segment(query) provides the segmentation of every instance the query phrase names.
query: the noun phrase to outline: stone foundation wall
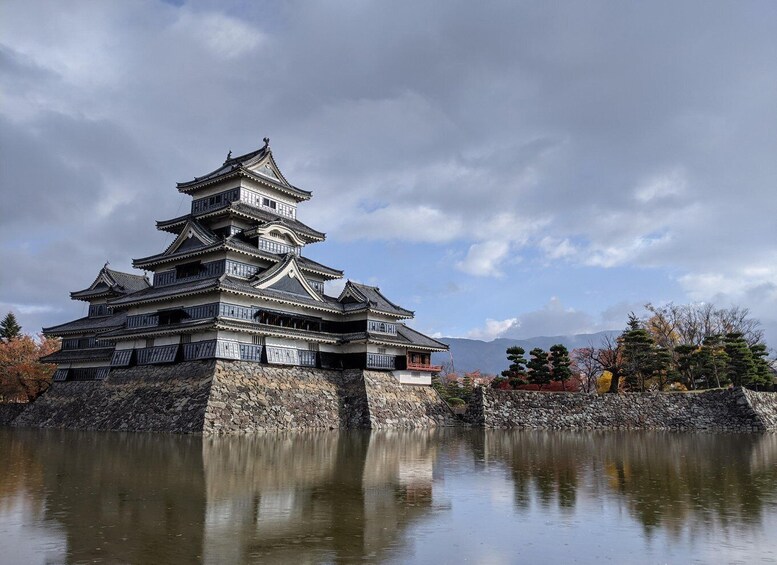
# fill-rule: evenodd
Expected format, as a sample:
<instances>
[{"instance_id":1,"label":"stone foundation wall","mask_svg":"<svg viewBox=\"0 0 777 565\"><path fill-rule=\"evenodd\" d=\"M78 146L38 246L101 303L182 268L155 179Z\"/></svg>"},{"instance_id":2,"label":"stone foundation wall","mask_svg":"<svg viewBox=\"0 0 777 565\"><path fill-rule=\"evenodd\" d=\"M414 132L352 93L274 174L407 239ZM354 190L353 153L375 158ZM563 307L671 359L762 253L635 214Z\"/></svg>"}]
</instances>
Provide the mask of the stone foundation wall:
<instances>
[{"instance_id":1,"label":"stone foundation wall","mask_svg":"<svg viewBox=\"0 0 777 565\"><path fill-rule=\"evenodd\" d=\"M227 433L260 431L329 429L366 427L367 422L363 409L364 386L359 384L361 371L333 371L300 367L274 367L253 363L217 361L210 395L204 417L204 432L209 433Z\"/></svg>"},{"instance_id":2,"label":"stone foundation wall","mask_svg":"<svg viewBox=\"0 0 777 565\"><path fill-rule=\"evenodd\" d=\"M408 427L428 427L453 424L453 417L444 401L431 388L401 385L390 373L358 370L336 371L298 367L276 367L246 361L195 361L165 366L140 366L112 371L104 381L58 382L12 420L12 426L103 430L226 433L291 430Z\"/></svg>"},{"instance_id":3,"label":"stone foundation wall","mask_svg":"<svg viewBox=\"0 0 777 565\"><path fill-rule=\"evenodd\" d=\"M104 381L56 382L42 395L29 405L11 424L15 427L63 428L91 430L153 431L187 433L201 431L211 386L214 361L192 361L169 366L141 366L125 369L113 370Z\"/></svg>"},{"instance_id":4,"label":"stone foundation wall","mask_svg":"<svg viewBox=\"0 0 777 565\"><path fill-rule=\"evenodd\" d=\"M28 405L24 403L10 403L6 404L0 404L0 426L8 426Z\"/></svg>"},{"instance_id":5,"label":"stone foundation wall","mask_svg":"<svg viewBox=\"0 0 777 565\"><path fill-rule=\"evenodd\" d=\"M741 389L708 391L700 393L640 393L616 395L592 395L522 391L504 391L483 388L475 390L466 418L473 424L489 428L574 429L622 429L748 431L777 430L777 393L758 393Z\"/></svg>"},{"instance_id":6,"label":"stone foundation wall","mask_svg":"<svg viewBox=\"0 0 777 565\"><path fill-rule=\"evenodd\" d=\"M751 408L756 414L764 429L769 430L777 430L777 393L754 392L746 389L742 389L742 393L747 400Z\"/></svg>"},{"instance_id":7,"label":"stone foundation wall","mask_svg":"<svg viewBox=\"0 0 777 565\"><path fill-rule=\"evenodd\" d=\"M377 371L364 371L364 385L366 390L367 408L371 429L390 428L419 428L455 425L455 417L448 406L430 386L401 385L391 374Z\"/></svg>"}]
</instances>

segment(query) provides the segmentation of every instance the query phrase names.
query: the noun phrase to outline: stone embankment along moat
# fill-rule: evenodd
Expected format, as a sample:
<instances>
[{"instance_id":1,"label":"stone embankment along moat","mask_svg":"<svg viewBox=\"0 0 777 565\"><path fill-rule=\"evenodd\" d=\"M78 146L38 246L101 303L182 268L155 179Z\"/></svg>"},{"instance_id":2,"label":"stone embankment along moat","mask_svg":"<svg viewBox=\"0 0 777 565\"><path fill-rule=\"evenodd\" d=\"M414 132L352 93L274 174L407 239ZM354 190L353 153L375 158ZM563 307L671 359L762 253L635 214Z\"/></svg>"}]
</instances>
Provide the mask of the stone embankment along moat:
<instances>
[{"instance_id":1,"label":"stone embankment along moat","mask_svg":"<svg viewBox=\"0 0 777 565\"><path fill-rule=\"evenodd\" d=\"M193 361L167 366L143 366L113 370L104 381L58 382L17 416L9 412L12 427L23 427L192 433L230 433L285 430L368 428L409 428L454 425L456 420L449 408L431 387L404 386L388 373L362 370L332 371L299 367L274 367L239 361Z\"/></svg>"},{"instance_id":2,"label":"stone embankment along moat","mask_svg":"<svg viewBox=\"0 0 777 565\"><path fill-rule=\"evenodd\" d=\"M456 420L448 407L432 388L401 385L389 373L363 370L333 371L295 367L274 367L239 361L196 361L167 366L142 366L112 371L104 381L57 382L31 405L0 405L0 425L97 430L150 431L185 433L234 433L263 431L368 428L418 428L455 425ZM657 393L602 395L476 389L465 417L471 425L489 428L683 430L743 431L777 431L777 393L754 392L742 389L708 391L699 393Z\"/></svg>"},{"instance_id":3,"label":"stone embankment along moat","mask_svg":"<svg viewBox=\"0 0 777 565\"><path fill-rule=\"evenodd\" d=\"M504 391L482 388L475 391L466 416L473 425L489 428L515 428L560 430L581 429L605 429L715 431L777 431L777 393L755 392L741 388L690 393L644 393L592 395L566 393L518 391Z\"/></svg>"}]
</instances>

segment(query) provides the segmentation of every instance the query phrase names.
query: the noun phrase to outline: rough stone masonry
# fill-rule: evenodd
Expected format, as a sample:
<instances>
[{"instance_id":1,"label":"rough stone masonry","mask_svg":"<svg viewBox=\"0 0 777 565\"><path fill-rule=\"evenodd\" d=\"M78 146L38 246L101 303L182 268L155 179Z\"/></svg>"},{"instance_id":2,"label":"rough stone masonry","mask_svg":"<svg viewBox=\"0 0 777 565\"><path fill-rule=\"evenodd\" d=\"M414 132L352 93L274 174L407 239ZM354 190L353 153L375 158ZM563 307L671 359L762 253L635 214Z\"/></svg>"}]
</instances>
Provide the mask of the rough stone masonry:
<instances>
[{"instance_id":1,"label":"rough stone masonry","mask_svg":"<svg viewBox=\"0 0 777 565\"><path fill-rule=\"evenodd\" d=\"M466 416L473 425L489 428L517 428L567 430L574 429L605 429L715 431L777 431L777 393L755 392L740 388L725 390L713 390L696 393L637 393L594 395L549 392L507 391L480 388L475 391Z\"/></svg>"},{"instance_id":2,"label":"rough stone masonry","mask_svg":"<svg viewBox=\"0 0 777 565\"><path fill-rule=\"evenodd\" d=\"M167 366L142 366L113 370L104 381L54 382L48 391L26 407L15 405L0 406L0 425L22 427L221 434L295 430L370 428L421 428L456 425L457 419L432 387L402 385L387 372L355 370L337 371L299 367L275 367L240 361L209 360L188 362ZM605 429L745 431L777 431L777 393L754 392L745 389L715 390L698 393L643 393L604 395L497 390L476 388L465 418L471 425L488 428L571 429Z\"/></svg>"},{"instance_id":3,"label":"rough stone masonry","mask_svg":"<svg viewBox=\"0 0 777 565\"><path fill-rule=\"evenodd\" d=\"M284 430L368 428L410 428L454 425L456 419L447 405L431 387L401 385L390 373L358 370L335 371L300 367L273 367L240 361L211 360L186 362L169 366L142 366L113 370L104 381L58 382L10 421L12 426L96 430L151 431L186 433L237 433Z\"/></svg>"}]
</instances>

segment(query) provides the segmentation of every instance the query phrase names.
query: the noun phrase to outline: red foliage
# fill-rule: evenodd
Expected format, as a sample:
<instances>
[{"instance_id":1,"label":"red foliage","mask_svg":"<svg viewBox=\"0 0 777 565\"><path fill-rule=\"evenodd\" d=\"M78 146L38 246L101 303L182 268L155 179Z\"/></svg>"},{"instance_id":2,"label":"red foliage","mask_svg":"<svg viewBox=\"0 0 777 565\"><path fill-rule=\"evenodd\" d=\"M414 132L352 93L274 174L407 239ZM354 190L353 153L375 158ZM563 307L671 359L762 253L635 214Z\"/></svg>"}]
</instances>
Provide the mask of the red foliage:
<instances>
[{"instance_id":1,"label":"red foliage","mask_svg":"<svg viewBox=\"0 0 777 565\"><path fill-rule=\"evenodd\" d=\"M29 402L46 390L50 385L52 376L55 369L54 365L39 363L38 358L58 350L60 345L59 340L39 336L37 341L27 334L21 337L0 341L0 401L9 402Z\"/></svg>"},{"instance_id":2,"label":"red foliage","mask_svg":"<svg viewBox=\"0 0 777 565\"><path fill-rule=\"evenodd\" d=\"M559 392L565 391L568 392L579 392L581 388L581 381L579 377L574 375L564 383L560 381L551 381L549 384L543 385L542 391ZM529 384L525 385L521 385L515 389L519 390L536 391L540 390L538 385L534 384Z\"/></svg>"}]
</instances>

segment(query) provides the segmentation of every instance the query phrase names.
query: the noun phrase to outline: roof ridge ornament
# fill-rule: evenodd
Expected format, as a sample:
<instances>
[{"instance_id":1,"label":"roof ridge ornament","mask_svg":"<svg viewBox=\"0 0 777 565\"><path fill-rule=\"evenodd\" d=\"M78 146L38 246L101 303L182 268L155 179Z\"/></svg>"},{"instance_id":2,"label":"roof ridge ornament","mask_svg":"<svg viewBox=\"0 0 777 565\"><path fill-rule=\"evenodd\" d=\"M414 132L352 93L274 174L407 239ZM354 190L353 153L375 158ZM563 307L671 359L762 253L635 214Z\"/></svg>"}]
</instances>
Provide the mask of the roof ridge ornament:
<instances>
[{"instance_id":1,"label":"roof ridge ornament","mask_svg":"<svg viewBox=\"0 0 777 565\"><path fill-rule=\"evenodd\" d=\"M268 137L264 137L263 140L264 143L263 150L266 151L269 149L270 138Z\"/></svg>"},{"instance_id":2,"label":"roof ridge ornament","mask_svg":"<svg viewBox=\"0 0 777 565\"><path fill-rule=\"evenodd\" d=\"M230 161L232 157L232 153L231 148L228 152L228 153L224 162L225 165L228 161Z\"/></svg>"}]
</instances>

